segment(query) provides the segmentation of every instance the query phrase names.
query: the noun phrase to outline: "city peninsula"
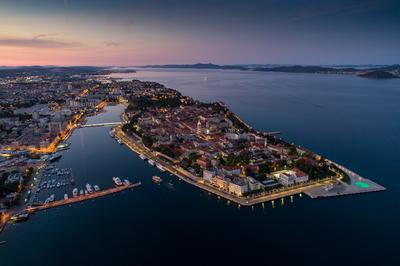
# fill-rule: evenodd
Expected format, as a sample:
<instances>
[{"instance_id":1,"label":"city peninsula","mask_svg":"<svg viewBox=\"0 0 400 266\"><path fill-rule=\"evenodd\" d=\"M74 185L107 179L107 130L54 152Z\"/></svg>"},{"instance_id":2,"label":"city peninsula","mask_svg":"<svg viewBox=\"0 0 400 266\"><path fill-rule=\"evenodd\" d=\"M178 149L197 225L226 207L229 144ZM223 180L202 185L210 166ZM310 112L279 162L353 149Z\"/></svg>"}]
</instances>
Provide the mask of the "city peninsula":
<instances>
[{"instance_id":1,"label":"city peninsula","mask_svg":"<svg viewBox=\"0 0 400 266\"><path fill-rule=\"evenodd\" d=\"M159 172L167 172L190 184L241 206L250 206L278 200L283 201L287 197L305 194L313 198L336 196L385 190L385 188L318 154L277 137L281 132L262 132L252 128L222 102L208 103L200 102L158 83L135 80L129 81L116 80L108 76L112 71L101 68L54 68L50 67L3 71L0 82L1 104L0 200L1 229L9 222L25 220L34 212L108 195L139 186L142 182L132 183L126 179L122 181L119 177L112 177L116 187L103 190L96 185L87 184L83 189L74 188L73 169L57 169L51 164L60 159L62 151L69 148L68 139L76 128L106 126L111 127L110 135L139 155L141 159L158 168ZM109 123L86 124L86 118L101 112L106 105L123 104L125 108L120 121ZM54 189L71 186L72 194L66 192L63 199L56 199L54 194L41 201L39 195L41 191ZM159 176L152 176L155 183L163 182Z\"/></svg>"}]
</instances>

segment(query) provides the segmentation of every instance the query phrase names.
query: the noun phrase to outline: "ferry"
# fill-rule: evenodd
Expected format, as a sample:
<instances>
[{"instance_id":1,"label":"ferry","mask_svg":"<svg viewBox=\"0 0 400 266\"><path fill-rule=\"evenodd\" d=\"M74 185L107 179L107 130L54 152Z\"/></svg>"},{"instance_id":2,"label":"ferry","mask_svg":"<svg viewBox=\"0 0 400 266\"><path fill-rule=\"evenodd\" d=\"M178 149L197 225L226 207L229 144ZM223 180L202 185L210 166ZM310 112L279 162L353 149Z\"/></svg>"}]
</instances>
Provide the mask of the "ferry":
<instances>
[{"instance_id":1,"label":"ferry","mask_svg":"<svg viewBox=\"0 0 400 266\"><path fill-rule=\"evenodd\" d=\"M160 171L164 172L165 170L160 164L156 164L156 166Z\"/></svg>"},{"instance_id":2,"label":"ferry","mask_svg":"<svg viewBox=\"0 0 400 266\"><path fill-rule=\"evenodd\" d=\"M129 180L128 179L124 179L123 183L128 186L131 184Z\"/></svg>"},{"instance_id":3,"label":"ferry","mask_svg":"<svg viewBox=\"0 0 400 266\"><path fill-rule=\"evenodd\" d=\"M142 154L139 155L139 156L142 160L146 160L148 158Z\"/></svg>"},{"instance_id":4,"label":"ferry","mask_svg":"<svg viewBox=\"0 0 400 266\"><path fill-rule=\"evenodd\" d=\"M100 187L98 185L94 185L94 189L96 192L100 191Z\"/></svg>"},{"instance_id":5,"label":"ferry","mask_svg":"<svg viewBox=\"0 0 400 266\"><path fill-rule=\"evenodd\" d=\"M54 162L58 160L63 156L60 154L54 153L56 154L51 155L49 158L49 160L50 162Z\"/></svg>"},{"instance_id":6,"label":"ferry","mask_svg":"<svg viewBox=\"0 0 400 266\"><path fill-rule=\"evenodd\" d=\"M79 189L75 188L73 190L73 197L77 197L78 195L78 190Z\"/></svg>"},{"instance_id":7,"label":"ferry","mask_svg":"<svg viewBox=\"0 0 400 266\"><path fill-rule=\"evenodd\" d=\"M68 194L64 194L64 200L68 200L69 196L68 198Z\"/></svg>"},{"instance_id":8,"label":"ferry","mask_svg":"<svg viewBox=\"0 0 400 266\"><path fill-rule=\"evenodd\" d=\"M118 177L114 177L112 178L114 182L117 186L121 186L122 184L121 179Z\"/></svg>"},{"instance_id":9,"label":"ferry","mask_svg":"<svg viewBox=\"0 0 400 266\"><path fill-rule=\"evenodd\" d=\"M155 162L151 159L150 160L149 158L148 163L153 166L155 165Z\"/></svg>"},{"instance_id":10,"label":"ferry","mask_svg":"<svg viewBox=\"0 0 400 266\"><path fill-rule=\"evenodd\" d=\"M162 179L158 176L153 176L152 179L154 182L158 184L162 182Z\"/></svg>"},{"instance_id":11,"label":"ferry","mask_svg":"<svg viewBox=\"0 0 400 266\"><path fill-rule=\"evenodd\" d=\"M89 193L93 193L93 190L91 185L90 184L86 184L86 188L88 192Z\"/></svg>"}]
</instances>

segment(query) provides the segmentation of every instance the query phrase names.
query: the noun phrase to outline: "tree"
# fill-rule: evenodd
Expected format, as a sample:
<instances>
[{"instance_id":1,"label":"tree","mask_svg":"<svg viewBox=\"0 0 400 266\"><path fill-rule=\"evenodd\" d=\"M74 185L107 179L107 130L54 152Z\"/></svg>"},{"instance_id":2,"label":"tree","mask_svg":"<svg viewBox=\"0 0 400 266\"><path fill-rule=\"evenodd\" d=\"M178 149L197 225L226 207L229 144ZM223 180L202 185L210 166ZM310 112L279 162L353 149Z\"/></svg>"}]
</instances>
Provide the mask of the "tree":
<instances>
[{"instance_id":1,"label":"tree","mask_svg":"<svg viewBox=\"0 0 400 266\"><path fill-rule=\"evenodd\" d=\"M146 147L151 148L154 142L152 138L152 137L145 135L143 135L142 140L143 143Z\"/></svg>"}]
</instances>

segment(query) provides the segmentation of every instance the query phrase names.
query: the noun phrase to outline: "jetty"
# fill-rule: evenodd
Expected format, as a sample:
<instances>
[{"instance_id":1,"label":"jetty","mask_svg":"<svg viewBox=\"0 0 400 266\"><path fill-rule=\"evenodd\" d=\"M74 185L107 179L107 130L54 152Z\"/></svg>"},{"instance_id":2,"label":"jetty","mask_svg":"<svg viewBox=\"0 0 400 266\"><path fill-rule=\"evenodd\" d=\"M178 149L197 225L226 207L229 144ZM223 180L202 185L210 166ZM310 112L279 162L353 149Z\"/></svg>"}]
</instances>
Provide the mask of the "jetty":
<instances>
[{"instance_id":1,"label":"jetty","mask_svg":"<svg viewBox=\"0 0 400 266\"><path fill-rule=\"evenodd\" d=\"M44 210L70 204L76 203L105 196L123 191L141 186L141 182L137 182L137 183L126 185L126 184L108 189L95 192L85 195L81 195L79 196L52 202L48 203L38 206L30 206L25 209L26 212L30 214L35 212Z\"/></svg>"}]
</instances>

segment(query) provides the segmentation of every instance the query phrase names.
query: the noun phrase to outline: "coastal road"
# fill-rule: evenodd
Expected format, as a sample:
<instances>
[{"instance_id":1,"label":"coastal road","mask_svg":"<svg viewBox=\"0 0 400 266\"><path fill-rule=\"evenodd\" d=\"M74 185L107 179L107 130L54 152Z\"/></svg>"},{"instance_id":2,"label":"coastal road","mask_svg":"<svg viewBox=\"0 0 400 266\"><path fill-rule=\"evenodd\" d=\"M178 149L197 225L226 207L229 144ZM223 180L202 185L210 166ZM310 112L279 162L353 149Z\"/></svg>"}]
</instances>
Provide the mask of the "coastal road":
<instances>
[{"instance_id":1,"label":"coastal road","mask_svg":"<svg viewBox=\"0 0 400 266\"><path fill-rule=\"evenodd\" d=\"M117 127L115 130L115 136L123 141L127 147L138 154L142 154L148 158L153 160L163 166L163 168L172 174L180 178L186 182L196 186L202 189L227 199L241 205L249 206L281 198L286 197L305 192L305 190L326 185L334 181L330 179L312 182L300 185L296 187L288 188L282 191L275 192L251 198L241 198L204 183L198 181L198 178L182 168L173 166L162 161L155 155L151 151L147 150L140 145L136 143L122 131L121 127Z\"/></svg>"}]
</instances>

